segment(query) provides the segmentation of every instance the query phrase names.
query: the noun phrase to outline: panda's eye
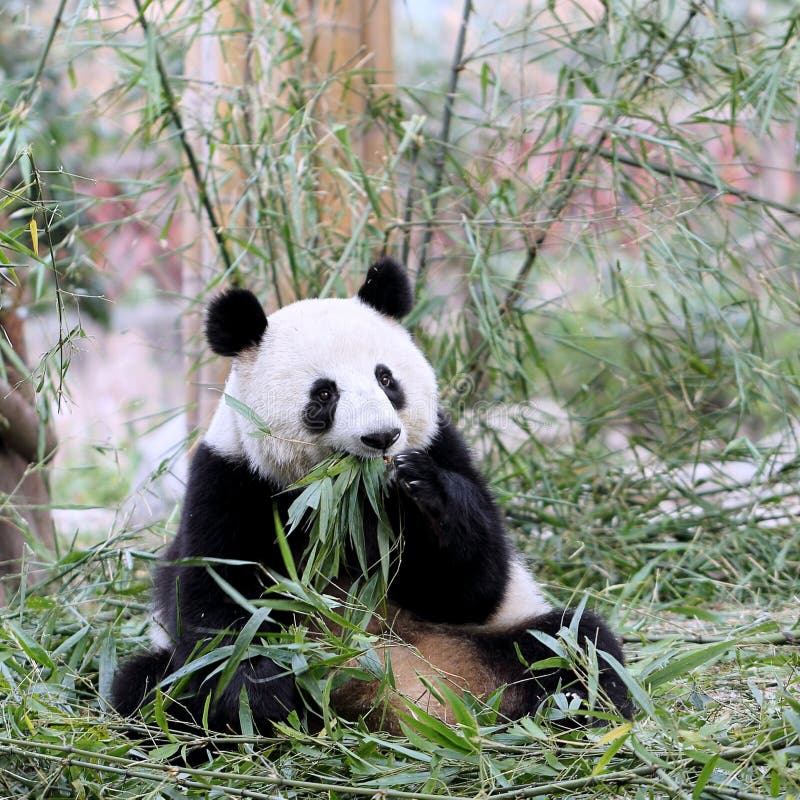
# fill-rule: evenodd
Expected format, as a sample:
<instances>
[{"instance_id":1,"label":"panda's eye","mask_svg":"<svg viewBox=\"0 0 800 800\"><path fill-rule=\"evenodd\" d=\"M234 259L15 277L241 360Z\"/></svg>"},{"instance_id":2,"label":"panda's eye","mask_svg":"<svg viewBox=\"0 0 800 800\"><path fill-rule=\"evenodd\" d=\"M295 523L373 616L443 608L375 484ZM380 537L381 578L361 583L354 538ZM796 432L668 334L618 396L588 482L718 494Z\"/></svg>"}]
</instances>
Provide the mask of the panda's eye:
<instances>
[{"instance_id":1,"label":"panda's eye","mask_svg":"<svg viewBox=\"0 0 800 800\"><path fill-rule=\"evenodd\" d=\"M318 378L309 389L308 400L302 412L301 418L304 425L313 433L321 433L330 429L333 424L340 392L335 382L328 378Z\"/></svg>"},{"instance_id":2,"label":"panda's eye","mask_svg":"<svg viewBox=\"0 0 800 800\"><path fill-rule=\"evenodd\" d=\"M336 385L332 380L322 378L316 381L310 390L309 397L316 405L324 406L332 403L336 401L338 397L338 393Z\"/></svg>"},{"instance_id":3,"label":"panda's eye","mask_svg":"<svg viewBox=\"0 0 800 800\"><path fill-rule=\"evenodd\" d=\"M388 367L383 364L378 364L375 369L375 377L386 396L394 407L399 411L405 406L405 395L399 382Z\"/></svg>"},{"instance_id":4,"label":"panda's eye","mask_svg":"<svg viewBox=\"0 0 800 800\"><path fill-rule=\"evenodd\" d=\"M393 377L391 371L386 368L379 368L376 372L376 376L379 382L382 386L387 388L391 386L393 382Z\"/></svg>"}]
</instances>

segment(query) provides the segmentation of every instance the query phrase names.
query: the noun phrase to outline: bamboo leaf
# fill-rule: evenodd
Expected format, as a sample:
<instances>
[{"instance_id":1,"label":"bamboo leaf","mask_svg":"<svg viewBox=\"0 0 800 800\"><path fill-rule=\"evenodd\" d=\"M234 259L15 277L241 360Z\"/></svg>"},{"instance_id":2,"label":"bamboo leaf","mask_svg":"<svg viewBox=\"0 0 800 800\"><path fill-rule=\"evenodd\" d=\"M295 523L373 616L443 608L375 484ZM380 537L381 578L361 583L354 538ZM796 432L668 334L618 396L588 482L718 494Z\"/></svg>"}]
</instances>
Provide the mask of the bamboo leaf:
<instances>
[{"instance_id":1,"label":"bamboo leaf","mask_svg":"<svg viewBox=\"0 0 800 800\"><path fill-rule=\"evenodd\" d=\"M10 621L5 621L4 627L33 664L51 669L55 669L56 665L45 648L37 642L18 626Z\"/></svg>"},{"instance_id":2,"label":"bamboo leaf","mask_svg":"<svg viewBox=\"0 0 800 800\"><path fill-rule=\"evenodd\" d=\"M697 778L692 794L693 800L700 800L704 790L710 779L719 760L719 754L714 754L705 764Z\"/></svg>"},{"instance_id":3,"label":"bamboo leaf","mask_svg":"<svg viewBox=\"0 0 800 800\"><path fill-rule=\"evenodd\" d=\"M628 723L617 728L610 732L615 735L608 740L608 733L598 744L611 743L597 762L591 773L594 776L601 775L613 757L622 747L625 743L630 733L632 726Z\"/></svg>"},{"instance_id":4,"label":"bamboo leaf","mask_svg":"<svg viewBox=\"0 0 800 800\"><path fill-rule=\"evenodd\" d=\"M735 645L732 641L727 640L696 648L681 657L674 659L662 668L647 677L648 684L654 688L684 676L690 672L717 659L730 652Z\"/></svg>"},{"instance_id":5,"label":"bamboo leaf","mask_svg":"<svg viewBox=\"0 0 800 800\"><path fill-rule=\"evenodd\" d=\"M232 650L218 679L214 693L214 699L219 698L225 690L243 661L247 658L247 653L254 638L261 630L266 622L271 619L271 609L264 607L255 610L236 637Z\"/></svg>"},{"instance_id":6,"label":"bamboo leaf","mask_svg":"<svg viewBox=\"0 0 800 800\"><path fill-rule=\"evenodd\" d=\"M34 217L31 217L29 224L29 227L32 245L32 249L34 253L38 258L39 255L39 247L38 232L37 223Z\"/></svg>"}]
</instances>

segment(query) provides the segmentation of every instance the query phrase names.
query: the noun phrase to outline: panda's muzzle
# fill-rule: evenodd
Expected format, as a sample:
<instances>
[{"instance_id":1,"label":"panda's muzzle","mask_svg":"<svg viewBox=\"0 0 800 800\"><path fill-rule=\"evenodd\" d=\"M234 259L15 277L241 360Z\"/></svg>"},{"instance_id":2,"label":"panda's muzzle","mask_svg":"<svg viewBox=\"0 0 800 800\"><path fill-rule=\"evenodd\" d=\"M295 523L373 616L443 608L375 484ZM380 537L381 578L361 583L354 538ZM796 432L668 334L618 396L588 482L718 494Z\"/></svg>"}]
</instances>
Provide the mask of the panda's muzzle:
<instances>
[{"instance_id":1,"label":"panda's muzzle","mask_svg":"<svg viewBox=\"0 0 800 800\"><path fill-rule=\"evenodd\" d=\"M385 451L395 443L399 437L401 432L400 428L393 428L388 430L368 434L360 437L362 443L371 448L381 451Z\"/></svg>"}]
</instances>

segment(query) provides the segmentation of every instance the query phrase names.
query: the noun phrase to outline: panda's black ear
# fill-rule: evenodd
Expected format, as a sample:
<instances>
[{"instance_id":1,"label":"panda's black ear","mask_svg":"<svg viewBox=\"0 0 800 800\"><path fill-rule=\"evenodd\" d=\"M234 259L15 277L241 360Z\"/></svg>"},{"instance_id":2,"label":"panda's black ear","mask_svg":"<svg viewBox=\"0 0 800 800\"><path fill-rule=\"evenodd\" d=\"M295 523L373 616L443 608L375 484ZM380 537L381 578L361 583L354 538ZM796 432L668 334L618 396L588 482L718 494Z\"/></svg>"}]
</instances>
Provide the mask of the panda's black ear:
<instances>
[{"instance_id":1,"label":"panda's black ear","mask_svg":"<svg viewBox=\"0 0 800 800\"><path fill-rule=\"evenodd\" d=\"M267 318L261 305L253 293L244 289L231 289L214 298L208 306L205 325L206 338L213 352L225 356L236 356L246 349L258 345L267 327Z\"/></svg>"},{"instance_id":2,"label":"panda's black ear","mask_svg":"<svg viewBox=\"0 0 800 800\"><path fill-rule=\"evenodd\" d=\"M410 281L403 267L391 258L385 257L378 260L369 268L366 279L358 293L358 297L365 303L380 312L394 318L401 318L408 314L413 306L413 293Z\"/></svg>"}]
</instances>

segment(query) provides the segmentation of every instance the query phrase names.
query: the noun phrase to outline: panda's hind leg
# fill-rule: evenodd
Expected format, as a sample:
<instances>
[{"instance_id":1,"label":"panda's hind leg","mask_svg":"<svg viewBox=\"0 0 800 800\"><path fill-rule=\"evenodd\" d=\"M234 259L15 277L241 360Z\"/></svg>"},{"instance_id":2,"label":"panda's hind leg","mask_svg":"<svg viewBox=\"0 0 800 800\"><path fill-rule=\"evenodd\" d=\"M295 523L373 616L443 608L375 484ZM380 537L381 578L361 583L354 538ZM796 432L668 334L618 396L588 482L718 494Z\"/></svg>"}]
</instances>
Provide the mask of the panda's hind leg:
<instances>
[{"instance_id":1,"label":"panda's hind leg","mask_svg":"<svg viewBox=\"0 0 800 800\"><path fill-rule=\"evenodd\" d=\"M620 664L624 664L624 657L620 641L600 617L586 610L578 612L570 609L554 609L527 622L513 638L518 671L520 657L531 669L526 670L524 679L515 681L512 674L506 676L509 685L504 695L501 711L514 718L533 712L550 696L562 691L570 698L578 695L584 702L588 696L587 676L579 665L580 653L575 654L575 666L531 668L537 663L558 655L551 647L533 634L535 630L555 639L563 628L573 628L578 648L585 652L589 641L598 652L597 665L600 690L600 704L626 718L632 718L634 710L627 688L613 667L603 658L602 653L607 653ZM508 649L501 660L510 668Z\"/></svg>"},{"instance_id":2,"label":"panda's hind leg","mask_svg":"<svg viewBox=\"0 0 800 800\"><path fill-rule=\"evenodd\" d=\"M123 663L115 675L111 689L110 704L122 716L131 716L144 705L152 700L156 686L168 672L174 655L169 649L150 652L144 652L133 656Z\"/></svg>"},{"instance_id":3,"label":"panda's hind leg","mask_svg":"<svg viewBox=\"0 0 800 800\"><path fill-rule=\"evenodd\" d=\"M210 729L225 732L240 730L240 715L242 688L245 692L255 726L262 734L267 735L271 732L272 724L286 719L292 711L300 708L301 703L293 674L266 657L257 657L243 662L237 667L230 681L210 707L208 722ZM201 691L196 694L191 703L196 720L200 720L207 693Z\"/></svg>"},{"instance_id":4,"label":"panda's hind leg","mask_svg":"<svg viewBox=\"0 0 800 800\"><path fill-rule=\"evenodd\" d=\"M265 656L244 661L238 666L226 687L208 708L208 724L210 729L222 732L237 731L240 725L241 692L245 688L254 723L261 732L268 733L273 722L285 720L291 711L299 708L300 702L293 676ZM133 716L140 708L153 700L156 686L174 668L175 654L168 650L139 653L124 662L114 677L110 699L111 706L123 716ZM169 705L169 714L182 730L201 726L209 693L216 689L216 682L206 680L208 671L201 671L192 676L188 690Z\"/></svg>"}]
</instances>

